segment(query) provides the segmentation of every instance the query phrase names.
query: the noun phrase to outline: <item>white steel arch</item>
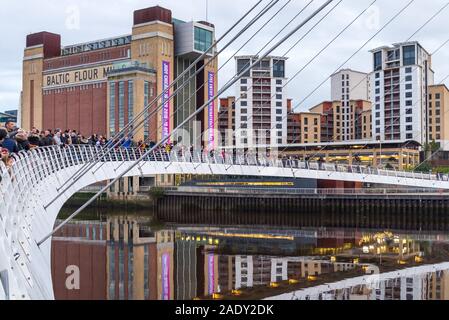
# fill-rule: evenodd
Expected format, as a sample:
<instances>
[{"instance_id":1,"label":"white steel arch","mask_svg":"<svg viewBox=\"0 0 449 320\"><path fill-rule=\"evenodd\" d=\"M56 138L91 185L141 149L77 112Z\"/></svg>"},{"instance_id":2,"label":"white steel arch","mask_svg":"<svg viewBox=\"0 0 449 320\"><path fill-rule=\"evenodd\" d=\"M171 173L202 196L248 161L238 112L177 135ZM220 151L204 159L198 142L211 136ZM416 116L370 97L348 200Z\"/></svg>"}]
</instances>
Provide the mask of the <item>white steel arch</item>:
<instances>
[{"instance_id":1,"label":"white steel arch","mask_svg":"<svg viewBox=\"0 0 449 320\"><path fill-rule=\"evenodd\" d=\"M15 163L8 169L0 160L0 299L53 299L50 258L51 254L51 241L47 241L39 247L36 243L52 231L59 212L66 201L76 192L89 185L102 181L114 179L143 154L139 149L115 149L105 156L103 160L79 179L53 203L47 206L60 192L65 181L69 179L87 163L100 155L100 149L92 146L72 146L64 148L53 146L14 155ZM299 160L273 159L251 155L226 156L174 151L169 154L162 152L154 152L139 166L127 173L125 177L133 176L163 174L195 174L302 178L377 183L428 188L449 189L449 181L435 175L372 169L360 166L349 166L300 162Z\"/></svg>"}]
</instances>

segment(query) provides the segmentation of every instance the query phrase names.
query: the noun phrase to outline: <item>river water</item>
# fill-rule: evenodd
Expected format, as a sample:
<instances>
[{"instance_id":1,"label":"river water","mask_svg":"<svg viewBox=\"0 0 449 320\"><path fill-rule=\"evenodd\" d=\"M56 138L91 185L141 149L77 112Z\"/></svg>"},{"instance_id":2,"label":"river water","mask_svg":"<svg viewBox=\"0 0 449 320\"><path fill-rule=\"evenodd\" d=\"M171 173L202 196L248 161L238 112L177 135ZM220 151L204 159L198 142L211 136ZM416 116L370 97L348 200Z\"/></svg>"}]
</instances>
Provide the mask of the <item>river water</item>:
<instances>
[{"instance_id":1,"label":"river water","mask_svg":"<svg viewBox=\"0 0 449 320\"><path fill-rule=\"evenodd\" d=\"M75 221L67 225L53 238L52 253L52 274L56 299L134 300L174 300L243 298L250 299L268 298L324 283L332 283L366 274L368 269L379 268L382 273L400 269L413 270L425 265L438 266L449 260L449 234L440 232L397 231L393 230L369 230L275 227L260 226L186 225L160 222L151 211L123 211L90 209ZM314 299L442 300L449 300L449 267L445 267L389 279L376 287L362 285L307 298ZM71 210L65 210L62 214L67 214Z\"/></svg>"}]
</instances>

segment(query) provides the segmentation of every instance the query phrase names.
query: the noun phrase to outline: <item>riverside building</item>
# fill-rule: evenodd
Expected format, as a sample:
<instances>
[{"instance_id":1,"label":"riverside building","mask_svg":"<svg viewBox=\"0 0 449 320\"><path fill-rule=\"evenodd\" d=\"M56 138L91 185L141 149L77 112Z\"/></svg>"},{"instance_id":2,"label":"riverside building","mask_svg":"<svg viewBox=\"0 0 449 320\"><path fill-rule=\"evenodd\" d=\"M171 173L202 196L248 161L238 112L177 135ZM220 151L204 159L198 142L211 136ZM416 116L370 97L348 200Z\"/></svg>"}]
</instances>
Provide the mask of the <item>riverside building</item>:
<instances>
[{"instance_id":1,"label":"riverside building","mask_svg":"<svg viewBox=\"0 0 449 320\"><path fill-rule=\"evenodd\" d=\"M397 140L415 140L423 145L429 142L428 130L429 126L428 105L428 87L434 83L434 73L432 69L431 56L418 42L405 42L382 47L372 50L373 58L373 70L370 75L371 91L373 130L373 139L386 141Z\"/></svg>"},{"instance_id":2,"label":"riverside building","mask_svg":"<svg viewBox=\"0 0 449 320\"><path fill-rule=\"evenodd\" d=\"M236 85L236 90L237 98L235 102L236 147L241 148L261 144L285 144L287 141L287 99L284 87L287 80L285 70L286 58L270 56L264 59L256 66L251 70L244 73L242 78ZM259 58L256 56L239 56L235 58L236 60L236 73L240 75L252 64Z\"/></svg>"},{"instance_id":3,"label":"riverside building","mask_svg":"<svg viewBox=\"0 0 449 320\"><path fill-rule=\"evenodd\" d=\"M170 86L175 78L212 45L215 38L214 26L207 22L186 22L172 18L172 11L158 6L135 11L131 32L126 35L91 41L85 43L61 46L61 35L48 32L33 33L27 36L23 62L23 74L21 115L22 127L29 129L35 127L40 129L55 128L79 130L85 136L95 133L111 137L118 132L152 100ZM217 62L213 61L201 72L173 99L169 101L167 93L159 103L164 106L148 120L134 136L135 140L157 141L169 135L173 129L191 113L215 95L217 90ZM218 109L218 102L213 101L197 118L202 130L208 129L212 132L205 139L204 144L215 145L215 120ZM214 53L210 52L205 59L199 62L197 68L207 63ZM149 112L157 106L152 105Z\"/></svg>"}]
</instances>

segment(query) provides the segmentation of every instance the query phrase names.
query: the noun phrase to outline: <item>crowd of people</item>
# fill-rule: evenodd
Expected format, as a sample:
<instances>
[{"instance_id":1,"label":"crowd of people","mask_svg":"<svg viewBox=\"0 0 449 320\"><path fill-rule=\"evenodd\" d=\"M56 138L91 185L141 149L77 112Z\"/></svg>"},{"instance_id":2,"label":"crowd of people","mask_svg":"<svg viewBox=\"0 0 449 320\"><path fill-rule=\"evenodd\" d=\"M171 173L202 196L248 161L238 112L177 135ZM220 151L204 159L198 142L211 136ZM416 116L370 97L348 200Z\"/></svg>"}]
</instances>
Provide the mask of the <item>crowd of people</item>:
<instances>
[{"instance_id":1,"label":"crowd of people","mask_svg":"<svg viewBox=\"0 0 449 320\"><path fill-rule=\"evenodd\" d=\"M36 148L57 145L62 147L72 145L76 145L111 146L116 145L125 148L133 148L137 147L146 148L150 147L141 141L137 142L130 137L123 139L118 144L117 141L109 140L104 136L98 134L94 134L89 137L84 136L78 130L67 130L63 131L60 129L50 130L52 129L40 130L34 127L30 132L16 127L16 123L12 121L7 121L4 127L0 127L0 142L1 158L7 167L10 167L13 161L12 154L24 151L29 151Z\"/></svg>"}]
</instances>

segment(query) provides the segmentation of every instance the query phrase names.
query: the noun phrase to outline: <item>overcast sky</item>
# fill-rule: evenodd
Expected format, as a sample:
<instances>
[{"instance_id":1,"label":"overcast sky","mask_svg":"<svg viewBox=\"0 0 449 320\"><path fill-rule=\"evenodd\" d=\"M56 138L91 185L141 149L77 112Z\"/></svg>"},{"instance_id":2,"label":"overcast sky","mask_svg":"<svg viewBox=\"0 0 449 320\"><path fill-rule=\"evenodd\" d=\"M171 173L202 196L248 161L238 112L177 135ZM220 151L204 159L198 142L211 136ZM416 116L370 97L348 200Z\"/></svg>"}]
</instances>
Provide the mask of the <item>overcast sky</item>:
<instances>
[{"instance_id":1,"label":"overcast sky","mask_svg":"<svg viewBox=\"0 0 449 320\"><path fill-rule=\"evenodd\" d=\"M174 17L183 20L206 20L206 0L58 0L3 0L0 15L0 22L2 33L0 56L0 111L18 108L21 88L21 74L23 51L27 34L44 30L61 34L63 45L84 42L131 33L133 10L158 5L171 9ZM378 0L361 18L311 64L293 80L287 88L288 96L292 97L296 105L342 64L403 7L411 0ZM328 17L288 53L287 76L291 78L299 70L353 19L375 0L343 0ZM371 70L371 56L368 50L384 45L405 41L427 20L446 4L446 0L415 0L410 7L383 31L370 42L352 59L344 67L367 72ZM216 25L217 38L225 31L254 4L257 0L209 0L208 20ZM283 10L245 47L237 54L255 54L311 0L291 0ZM431 53L449 39L449 6L412 39L419 41ZM435 72L435 79L438 83L449 74L449 43L433 56L433 68ZM300 110L307 109L322 101L331 98L329 81L299 106ZM262 24L262 22L248 32L221 55L219 62L222 66ZM281 56L313 26L318 18L308 24L283 45L272 54ZM219 73L220 87L230 79L235 71L233 58ZM281 35L286 33L325 1L315 0ZM280 0L278 4L267 17L271 16L289 0ZM233 90L229 94L235 94Z\"/></svg>"}]
</instances>

